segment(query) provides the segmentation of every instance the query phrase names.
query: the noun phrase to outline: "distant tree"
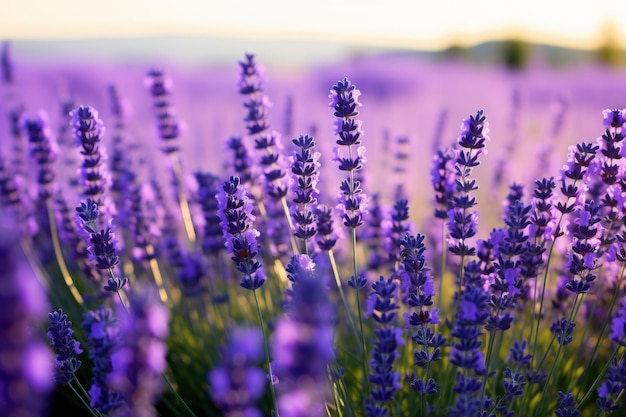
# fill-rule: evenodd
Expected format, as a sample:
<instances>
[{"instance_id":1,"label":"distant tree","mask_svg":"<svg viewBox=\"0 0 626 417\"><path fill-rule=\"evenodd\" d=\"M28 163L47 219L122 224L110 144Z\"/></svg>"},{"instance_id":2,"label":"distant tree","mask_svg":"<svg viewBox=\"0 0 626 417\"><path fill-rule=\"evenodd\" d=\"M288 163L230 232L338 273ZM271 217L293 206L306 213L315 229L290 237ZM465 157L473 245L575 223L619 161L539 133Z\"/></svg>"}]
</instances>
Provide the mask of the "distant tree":
<instances>
[{"instance_id":1,"label":"distant tree","mask_svg":"<svg viewBox=\"0 0 626 417\"><path fill-rule=\"evenodd\" d=\"M598 62L607 66L619 66L624 64L626 60L626 53L619 44L619 35L616 24L613 22L606 22L603 26L603 41L602 43L595 52L595 56Z\"/></svg>"},{"instance_id":2,"label":"distant tree","mask_svg":"<svg viewBox=\"0 0 626 417\"><path fill-rule=\"evenodd\" d=\"M528 43L519 39L510 39L502 42L500 57L502 63L508 68L515 70L519 70L525 67L528 63L530 53L530 47Z\"/></svg>"}]
</instances>

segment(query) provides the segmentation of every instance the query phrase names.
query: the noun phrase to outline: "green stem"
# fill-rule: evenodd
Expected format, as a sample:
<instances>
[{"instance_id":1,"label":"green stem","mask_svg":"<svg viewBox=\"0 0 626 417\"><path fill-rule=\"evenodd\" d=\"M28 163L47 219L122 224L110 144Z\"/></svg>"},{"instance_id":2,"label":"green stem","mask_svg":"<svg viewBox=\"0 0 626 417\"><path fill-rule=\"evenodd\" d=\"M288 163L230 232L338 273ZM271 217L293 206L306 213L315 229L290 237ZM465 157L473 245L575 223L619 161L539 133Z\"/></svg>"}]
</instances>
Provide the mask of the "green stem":
<instances>
[{"instance_id":1,"label":"green stem","mask_svg":"<svg viewBox=\"0 0 626 417\"><path fill-rule=\"evenodd\" d=\"M162 372L161 375L163 379L168 387L168 388L176 398L183 408L188 414L188 415L192 417L196 417L195 413L193 412L182 398L174 387L169 379L166 374Z\"/></svg>"},{"instance_id":2,"label":"green stem","mask_svg":"<svg viewBox=\"0 0 626 417\"><path fill-rule=\"evenodd\" d=\"M84 309L86 309L84 301L80 293L76 287L64 259L60 243L56 219L52 205L52 202L49 198L46 203L50 229L51 238L56 259L63 278L72 295L80 306Z\"/></svg>"},{"instance_id":3,"label":"green stem","mask_svg":"<svg viewBox=\"0 0 626 417\"><path fill-rule=\"evenodd\" d=\"M90 398L76 377L74 376L72 380L67 384L70 388L83 405L88 409L92 416L97 417L102 417L101 413L91 407L87 400L91 401ZM76 389L71 382L76 381L80 389L84 393L85 397L86 395L87 401Z\"/></svg>"},{"instance_id":4,"label":"green stem","mask_svg":"<svg viewBox=\"0 0 626 417\"><path fill-rule=\"evenodd\" d=\"M274 380L272 372L268 340L266 333L265 326L256 290L254 288L253 292L262 333L264 342L264 347L267 369L268 369L269 381L270 388L274 410L274 416L279 417L279 411L277 403L277 399L274 386Z\"/></svg>"},{"instance_id":5,"label":"green stem","mask_svg":"<svg viewBox=\"0 0 626 417\"><path fill-rule=\"evenodd\" d=\"M437 294L438 296L438 302L437 306L438 306L440 312L442 312L443 300L443 283L445 275L446 270L447 254L446 231L445 221L442 221L442 241L441 264L441 268L439 280L439 290Z\"/></svg>"},{"instance_id":6,"label":"green stem","mask_svg":"<svg viewBox=\"0 0 626 417\"><path fill-rule=\"evenodd\" d=\"M354 323L350 309L346 298L343 290L343 286L340 279L337 266L332 249L327 251L329 258L329 260L335 281L343 304L346 311L347 318L351 328L355 336L356 340L359 340L359 334Z\"/></svg>"},{"instance_id":7,"label":"green stem","mask_svg":"<svg viewBox=\"0 0 626 417\"><path fill-rule=\"evenodd\" d=\"M588 399L603 379L609 367L616 356L617 356L620 347L618 344L617 350L616 348L606 362L604 366L597 376L596 378L585 394L581 400L577 402L576 409L580 409L582 406Z\"/></svg>"},{"instance_id":8,"label":"green stem","mask_svg":"<svg viewBox=\"0 0 626 417\"><path fill-rule=\"evenodd\" d=\"M558 364L560 364L561 354L564 349L564 345L560 343L551 367L546 379L542 393L540 402L535 412L535 416L540 416L544 414L541 414L545 405L547 405L546 402L549 392L551 389L551 379ZM569 316L567 320L567 325L573 322L573 318L574 314L578 311L579 303L579 297L582 304L582 297L580 297L580 294L576 294ZM555 334L553 339L557 339Z\"/></svg>"},{"instance_id":9,"label":"green stem","mask_svg":"<svg viewBox=\"0 0 626 417\"><path fill-rule=\"evenodd\" d=\"M281 197L281 203L288 225L290 232L290 239L292 250L294 254L298 254L303 253L308 254L308 252L306 244L306 240L303 241L304 245L304 248L302 252L300 252L294 233L295 233L295 230L287 202L286 197Z\"/></svg>"},{"instance_id":10,"label":"green stem","mask_svg":"<svg viewBox=\"0 0 626 417\"><path fill-rule=\"evenodd\" d=\"M367 392L369 392L369 376L367 364L367 352L363 324L363 318L360 299L360 288L355 286L357 310L358 314L360 335L360 340L362 348L362 359L363 375ZM358 273L356 253L356 229L352 228L352 247L353 257L354 279L355 283L358 281Z\"/></svg>"},{"instance_id":11,"label":"green stem","mask_svg":"<svg viewBox=\"0 0 626 417\"><path fill-rule=\"evenodd\" d=\"M616 284L616 287L604 320L590 358L588 362L591 364L596 359L599 348L605 331L612 317L612 312L616 303L619 293L621 286L621 282L624 275L624 271L626 266L626 263L623 263L619 278ZM591 367L586 365L583 373L579 380L577 397L581 391L588 372ZM584 336L582 340L585 340ZM586 325L585 329L588 327ZM579 354L580 357L580 351Z\"/></svg>"},{"instance_id":12,"label":"green stem","mask_svg":"<svg viewBox=\"0 0 626 417\"><path fill-rule=\"evenodd\" d=\"M182 175L182 169L179 152L174 152L169 154L175 183L178 194L178 200L185 229L186 235L190 243L196 243L196 235L187 198Z\"/></svg>"}]
</instances>

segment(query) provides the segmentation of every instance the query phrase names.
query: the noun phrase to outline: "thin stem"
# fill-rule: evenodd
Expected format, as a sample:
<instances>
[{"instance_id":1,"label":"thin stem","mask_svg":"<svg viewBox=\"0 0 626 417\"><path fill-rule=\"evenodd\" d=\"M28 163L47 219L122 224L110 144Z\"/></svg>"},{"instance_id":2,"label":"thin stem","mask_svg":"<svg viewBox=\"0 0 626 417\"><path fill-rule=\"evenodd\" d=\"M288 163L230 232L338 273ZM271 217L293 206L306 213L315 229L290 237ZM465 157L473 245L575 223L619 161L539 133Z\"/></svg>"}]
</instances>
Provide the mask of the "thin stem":
<instances>
[{"instance_id":1,"label":"thin stem","mask_svg":"<svg viewBox=\"0 0 626 417\"><path fill-rule=\"evenodd\" d=\"M182 169L180 159L178 152L169 153L173 172L175 184L177 189L178 195L179 205L187 237L190 243L195 243L197 238L194 227L187 197L183 182L182 173Z\"/></svg>"},{"instance_id":2,"label":"thin stem","mask_svg":"<svg viewBox=\"0 0 626 417\"><path fill-rule=\"evenodd\" d=\"M616 356L617 356L620 346L618 345L617 349L615 349L611 355L607 360L604 366L597 376L596 378L585 394L581 400L577 402L576 408L578 409L581 408L583 403L587 401L589 397L600 383L603 379L609 367Z\"/></svg>"},{"instance_id":3,"label":"thin stem","mask_svg":"<svg viewBox=\"0 0 626 417\"><path fill-rule=\"evenodd\" d=\"M290 232L290 239L292 250L295 255L300 253L294 233L295 230L287 202L286 197L283 196L281 199L281 204L283 208ZM304 240L304 251L301 253L307 253L306 246L306 240Z\"/></svg>"},{"instance_id":4,"label":"thin stem","mask_svg":"<svg viewBox=\"0 0 626 417\"><path fill-rule=\"evenodd\" d=\"M163 371L161 374L162 377L169 389L177 399L182 406L185 411L190 415L188 416L196 417L195 413L192 411L173 386L171 382L167 376Z\"/></svg>"},{"instance_id":5,"label":"thin stem","mask_svg":"<svg viewBox=\"0 0 626 417\"><path fill-rule=\"evenodd\" d=\"M274 408L275 416L279 417L279 411L277 403L277 399L274 386L274 380L272 372L268 340L267 338L264 321L262 315L256 289L254 289L253 292L262 333L264 342L264 348L269 378L269 382L272 399Z\"/></svg>"},{"instance_id":6,"label":"thin stem","mask_svg":"<svg viewBox=\"0 0 626 417\"><path fill-rule=\"evenodd\" d=\"M447 258L446 228L445 221L442 220L442 226L441 230L442 238L441 264L441 268L439 280L438 303L437 305L440 311L442 311L443 301L443 283L445 275Z\"/></svg>"},{"instance_id":7,"label":"thin stem","mask_svg":"<svg viewBox=\"0 0 626 417\"><path fill-rule=\"evenodd\" d=\"M359 334L354 323L350 309L346 298L344 293L342 284L339 275L334 255L332 249L327 251L329 258L329 260L335 281L343 304L346 311L346 313L350 326L354 333L356 340L359 340ZM360 348L363 349L363 347Z\"/></svg>"},{"instance_id":8,"label":"thin stem","mask_svg":"<svg viewBox=\"0 0 626 417\"><path fill-rule=\"evenodd\" d=\"M362 348L362 359L363 375L365 382L365 386L368 393L370 391L369 384L369 379L367 363L367 351L365 342L365 338L363 324L363 316L361 307L360 296L360 289L357 285L355 289L356 295L356 300L359 323L360 336L360 340ZM357 270L356 247L356 229L352 228L352 243L353 259L354 277L355 283L357 280L357 276L358 270Z\"/></svg>"},{"instance_id":9,"label":"thin stem","mask_svg":"<svg viewBox=\"0 0 626 417\"><path fill-rule=\"evenodd\" d=\"M79 305L85 308L84 300L74 283L73 279L65 262L60 244L56 219L52 205L52 202L49 198L46 203L50 229L51 238L56 259L63 278L72 295Z\"/></svg>"},{"instance_id":10,"label":"thin stem","mask_svg":"<svg viewBox=\"0 0 626 417\"><path fill-rule=\"evenodd\" d=\"M592 363L596 359L599 348L605 331L607 327L612 316L612 312L616 303L619 293L621 287L621 283L624 276L624 272L626 265L626 263L623 263L619 278L616 284L616 287L604 320L601 327L600 331L590 358L587 363ZM578 390L577 397L582 390L583 384L586 378L588 372L591 367L586 365L583 373L579 380L581 384L578 384ZM580 351L579 354L580 357Z\"/></svg>"},{"instance_id":11,"label":"thin stem","mask_svg":"<svg viewBox=\"0 0 626 417\"><path fill-rule=\"evenodd\" d=\"M546 379L538 407L535 412L535 415L542 415L541 413L546 405L545 402L548 397L549 387L551 388L551 378L561 359L561 354L564 349L564 345L560 341L560 343L551 367ZM580 297L580 294L576 294L569 316L567 320L567 325L572 324L573 317L576 311L578 311L578 305L579 297L582 303L582 297ZM556 339L556 333L553 338Z\"/></svg>"},{"instance_id":12,"label":"thin stem","mask_svg":"<svg viewBox=\"0 0 626 417\"><path fill-rule=\"evenodd\" d=\"M155 283L156 283L161 301L164 305L168 305L168 295L166 290L164 286L164 282L160 270L157 259L153 257L154 253L154 249L151 244L146 247L146 252L150 259L149 263Z\"/></svg>"},{"instance_id":13,"label":"thin stem","mask_svg":"<svg viewBox=\"0 0 626 417\"><path fill-rule=\"evenodd\" d=\"M89 411L92 416L97 417L102 417L102 414L96 410L93 409L87 401L88 400L90 401L89 395L87 394L82 386L75 376L74 376L72 380L67 384L76 396L81 402ZM72 384L73 381L76 381L81 390L86 396L87 400L81 395Z\"/></svg>"},{"instance_id":14,"label":"thin stem","mask_svg":"<svg viewBox=\"0 0 626 417\"><path fill-rule=\"evenodd\" d=\"M123 297L122 292L123 294L123 290L121 290L116 292L118 296L118 300L119 299L122 306L129 315L130 313L129 306L127 302L123 301L125 300L123 299L127 297Z\"/></svg>"}]
</instances>

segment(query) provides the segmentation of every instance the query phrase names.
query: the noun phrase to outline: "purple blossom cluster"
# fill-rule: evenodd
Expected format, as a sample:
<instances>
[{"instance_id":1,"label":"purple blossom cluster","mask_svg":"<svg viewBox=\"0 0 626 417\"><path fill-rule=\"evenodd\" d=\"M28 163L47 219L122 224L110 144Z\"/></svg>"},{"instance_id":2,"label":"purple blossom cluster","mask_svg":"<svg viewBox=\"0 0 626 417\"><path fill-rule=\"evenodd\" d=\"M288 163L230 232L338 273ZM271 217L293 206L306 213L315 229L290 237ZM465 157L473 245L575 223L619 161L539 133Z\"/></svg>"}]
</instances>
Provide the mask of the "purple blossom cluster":
<instances>
[{"instance_id":1,"label":"purple blossom cluster","mask_svg":"<svg viewBox=\"0 0 626 417\"><path fill-rule=\"evenodd\" d=\"M236 328L231 333L231 339L223 353L219 365L209 373L210 395L220 407L224 416L234 417L238 416L257 417L262 415L254 404L256 400L262 396L265 386L265 373L255 365L263 357L262 344L262 336L258 329Z\"/></svg>"},{"instance_id":2,"label":"purple blossom cluster","mask_svg":"<svg viewBox=\"0 0 626 417\"><path fill-rule=\"evenodd\" d=\"M4 416L43 416L48 405L49 394L53 387L53 376L63 376L70 367L63 365L63 371L59 370L51 352L36 333L35 326L41 324L42 314L47 307L43 288L12 241L17 236L3 226L0 235L0 261L2 265L0 272L0 329L0 358L0 414ZM68 353L73 353L76 346L72 344Z\"/></svg>"},{"instance_id":3,"label":"purple blossom cluster","mask_svg":"<svg viewBox=\"0 0 626 417\"><path fill-rule=\"evenodd\" d=\"M265 273L261 264L256 258L259 250L257 240L259 233L253 226L255 217L252 213L252 203L246 194L245 189L238 177L231 177L228 181L224 182L218 195L219 216L221 221L227 252L235 263L238 271L244 274L240 284L244 289L255 290L261 287L265 281Z\"/></svg>"}]
</instances>

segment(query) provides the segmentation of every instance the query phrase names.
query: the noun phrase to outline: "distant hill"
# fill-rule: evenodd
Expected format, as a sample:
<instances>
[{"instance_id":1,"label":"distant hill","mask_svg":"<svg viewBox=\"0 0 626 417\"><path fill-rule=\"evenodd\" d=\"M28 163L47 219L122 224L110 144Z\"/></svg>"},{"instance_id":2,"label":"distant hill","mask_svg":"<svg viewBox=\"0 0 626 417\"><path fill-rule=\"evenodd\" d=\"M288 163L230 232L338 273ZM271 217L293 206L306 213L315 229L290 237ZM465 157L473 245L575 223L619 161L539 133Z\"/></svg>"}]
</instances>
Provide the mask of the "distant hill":
<instances>
[{"instance_id":1,"label":"distant hill","mask_svg":"<svg viewBox=\"0 0 626 417\"><path fill-rule=\"evenodd\" d=\"M504 63L514 67L534 61L539 61L554 65L572 65L597 59L599 51L587 51L542 44L533 44L513 40L485 42L471 47L450 47L441 51L422 51L394 48L370 47L318 41L241 39L208 37L149 37L124 39L118 38L38 40L10 40L15 57L25 62L112 62L141 63L146 61L157 62L174 60L183 64L199 65L210 64L214 65L229 64L240 59L244 53L253 53L262 58L268 66L276 65L299 66L336 61L358 56L379 55L409 55L429 59L457 59L486 64ZM619 58L626 55L625 51L609 51Z\"/></svg>"}]
</instances>

